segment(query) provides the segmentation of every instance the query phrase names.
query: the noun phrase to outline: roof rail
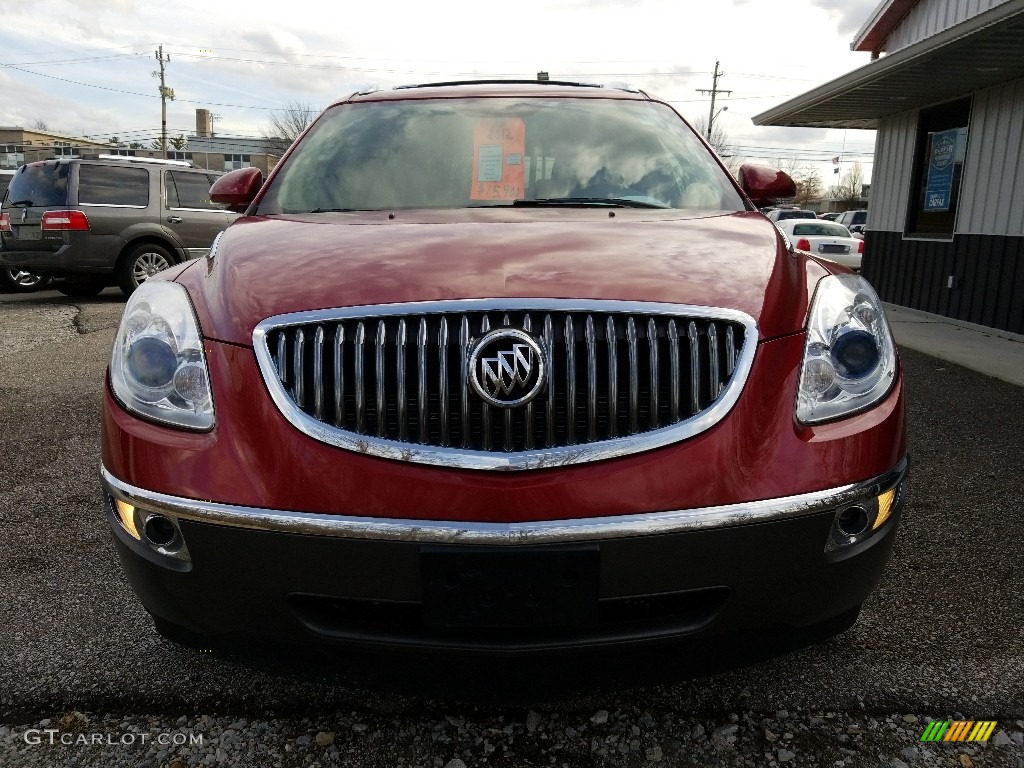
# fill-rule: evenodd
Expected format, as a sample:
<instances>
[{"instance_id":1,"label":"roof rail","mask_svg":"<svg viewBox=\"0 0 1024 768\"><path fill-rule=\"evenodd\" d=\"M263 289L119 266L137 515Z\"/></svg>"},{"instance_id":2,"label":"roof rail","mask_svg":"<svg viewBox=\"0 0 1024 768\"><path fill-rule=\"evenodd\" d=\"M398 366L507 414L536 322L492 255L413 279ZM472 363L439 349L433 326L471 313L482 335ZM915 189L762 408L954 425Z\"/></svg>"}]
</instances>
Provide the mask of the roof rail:
<instances>
[{"instance_id":1,"label":"roof rail","mask_svg":"<svg viewBox=\"0 0 1024 768\"><path fill-rule=\"evenodd\" d=\"M448 81L402 85L395 86L393 90L401 90L421 88L456 86L469 85L529 85L559 86L601 88L605 86L597 83L570 81L523 79L480 79L476 80Z\"/></svg>"},{"instance_id":2,"label":"roof rail","mask_svg":"<svg viewBox=\"0 0 1024 768\"><path fill-rule=\"evenodd\" d=\"M194 167L193 163L188 161L158 158L141 157L110 154L99 154L97 159L108 160L114 160L138 163L145 163L171 165L181 167Z\"/></svg>"}]
</instances>

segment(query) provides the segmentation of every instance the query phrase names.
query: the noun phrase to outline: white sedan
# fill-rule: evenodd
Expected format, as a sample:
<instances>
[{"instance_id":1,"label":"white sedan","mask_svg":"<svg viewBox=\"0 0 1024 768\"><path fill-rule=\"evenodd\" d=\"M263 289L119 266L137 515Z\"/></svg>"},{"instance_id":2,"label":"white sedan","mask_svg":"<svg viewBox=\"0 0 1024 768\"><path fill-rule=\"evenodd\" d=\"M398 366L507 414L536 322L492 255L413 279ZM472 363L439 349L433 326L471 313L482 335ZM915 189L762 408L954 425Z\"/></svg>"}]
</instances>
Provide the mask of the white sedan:
<instances>
[{"instance_id":1,"label":"white sedan","mask_svg":"<svg viewBox=\"0 0 1024 768\"><path fill-rule=\"evenodd\" d=\"M860 271L865 240L855 238L845 226L824 220L788 219L774 222L789 238L796 249L803 250L841 264L855 270Z\"/></svg>"}]
</instances>

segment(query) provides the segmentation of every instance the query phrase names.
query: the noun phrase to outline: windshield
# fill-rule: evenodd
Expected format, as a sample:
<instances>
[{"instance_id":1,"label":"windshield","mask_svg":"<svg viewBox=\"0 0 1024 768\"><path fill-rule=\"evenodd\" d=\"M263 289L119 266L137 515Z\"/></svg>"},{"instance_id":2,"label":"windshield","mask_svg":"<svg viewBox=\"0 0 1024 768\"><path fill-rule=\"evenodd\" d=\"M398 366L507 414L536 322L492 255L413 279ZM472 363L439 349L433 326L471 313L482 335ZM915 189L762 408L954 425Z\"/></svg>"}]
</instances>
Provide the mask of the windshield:
<instances>
[{"instance_id":1,"label":"windshield","mask_svg":"<svg viewBox=\"0 0 1024 768\"><path fill-rule=\"evenodd\" d=\"M63 207L67 205L67 192L69 165L60 163L39 163L22 166L11 180L6 199L3 203L4 207L20 206L31 207Z\"/></svg>"},{"instance_id":2,"label":"windshield","mask_svg":"<svg viewBox=\"0 0 1024 768\"><path fill-rule=\"evenodd\" d=\"M701 142L672 110L659 103L594 99L493 99L419 100L338 105L323 115L277 174L256 211L261 214L319 212L334 210L378 210L550 204L607 205L714 210L743 210L744 203L726 175Z\"/></svg>"},{"instance_id":3,"label":"windshield","mask_svg":"<svg viewBox=\"0 0 1024 768\"><path fill-rule=\"evenodd\" d=\"M825 221L819 221L817 222L797 224L793 225L793 236L810 236L851 237L848 229L844 226Z\"/></svg>"}]
</instances>

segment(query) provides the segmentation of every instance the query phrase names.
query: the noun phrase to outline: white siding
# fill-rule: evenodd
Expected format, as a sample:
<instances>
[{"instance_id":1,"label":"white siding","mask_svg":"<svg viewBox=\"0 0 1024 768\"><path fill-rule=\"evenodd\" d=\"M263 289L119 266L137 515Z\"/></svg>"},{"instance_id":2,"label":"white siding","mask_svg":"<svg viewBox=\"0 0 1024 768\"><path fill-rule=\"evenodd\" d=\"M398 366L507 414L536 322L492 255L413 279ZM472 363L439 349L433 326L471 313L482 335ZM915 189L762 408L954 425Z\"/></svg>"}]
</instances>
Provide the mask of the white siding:
<instances>
[{"instance_id":1,"label":"white siding","mask_svg":"<svg viewBox=\"0 0 1024 768\"><path fill-rule=\"evenodd\" d=\"M978 234L1012 236L1024 236L1024 127L1024 79L981 91L974 95L956 230L958 234Z\"/></svg>"},{"instance_id":2,"label":"white siding","mask_svg":"<svg viewBox=\"0 0 1024 768\"><path fill-rule=\"evenodd\" d=\"M1024 237L1024 79L974 93L955 233ZM870 230L904 232L913 171L914 146L918 124L918 111L911 111L879 120L876 141L868 225Z\"/></svg>"},{"instance_id":3,"label":"white siding","mask_svg":"<svg viewBox=\"0 0 1024 768\"><path fill-rule=\"evenodd\" d=\"M929 37L1007 1L1008 0L920 0L907 15L893 30L886 40L883 49L889 54Z\"/></svg>"},{"instance_id":4,"label":"white siding","mask_svg":"<svg viewBox=\"0 0 1024 768\"><path fill-rule=\"evenodd\" d=\"M868 225L869 230L900 232L904 230L913 167L914 145L918 122L917 110L882 119L878 122L872 178Z\"/></svg>"}]
</instances>

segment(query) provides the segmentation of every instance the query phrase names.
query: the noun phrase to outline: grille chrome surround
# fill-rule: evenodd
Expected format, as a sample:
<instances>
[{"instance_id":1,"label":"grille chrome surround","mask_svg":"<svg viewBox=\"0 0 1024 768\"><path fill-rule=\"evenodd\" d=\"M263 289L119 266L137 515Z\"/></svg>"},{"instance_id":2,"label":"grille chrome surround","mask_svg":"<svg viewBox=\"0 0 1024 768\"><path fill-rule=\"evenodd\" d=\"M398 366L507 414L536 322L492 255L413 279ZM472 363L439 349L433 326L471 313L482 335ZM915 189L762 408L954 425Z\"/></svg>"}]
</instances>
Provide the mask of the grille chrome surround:
<instances>
[{"instance_id":1,"label":"grille chrome surround","mask_svg":"<svg viewBox=\"0 0 1024 768\"><path fill-rule=\"evenodd\" d=\"M669 445L703 432L721 420L735 404L750 372L759 336L752 317L734 310L662 303L537 299L437 301L310 311L269 317L254 328L253 344L261 374L278 409L299 430L322 443L378 457L461 469L520 470L569 465L613 458ZM495 327L520 327L540 342L547 358L549 386L526 406L509 410L493 408L480 400L468 385L468 351L476 339Z\"/></svg>"}]
</instances>

